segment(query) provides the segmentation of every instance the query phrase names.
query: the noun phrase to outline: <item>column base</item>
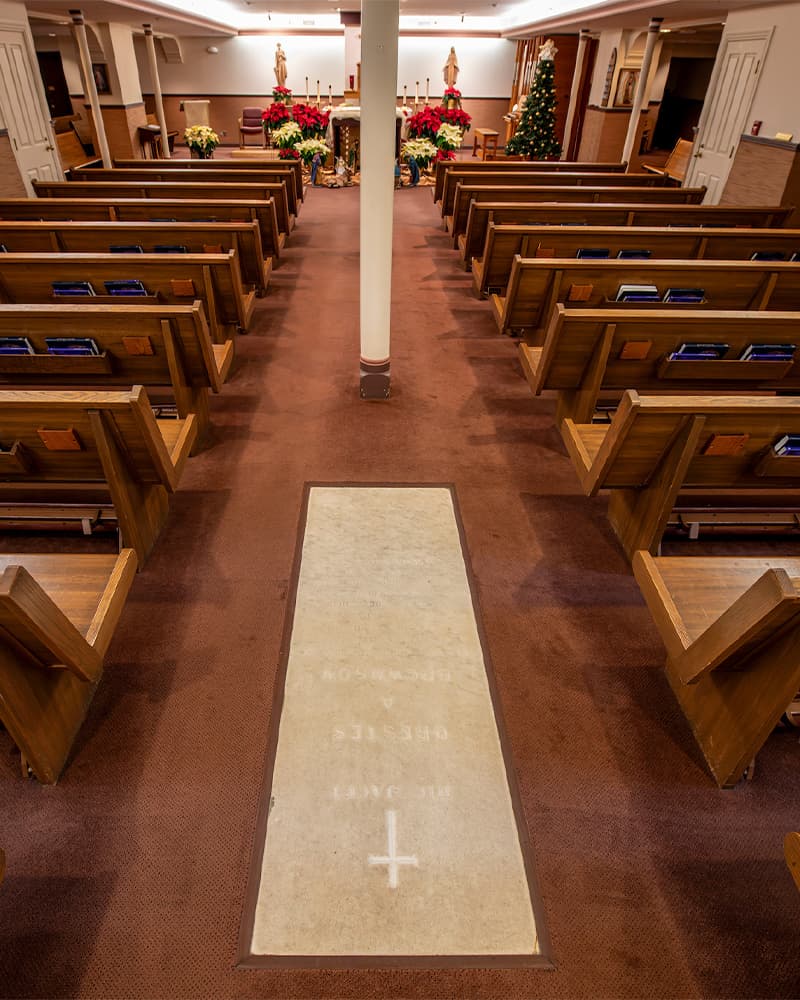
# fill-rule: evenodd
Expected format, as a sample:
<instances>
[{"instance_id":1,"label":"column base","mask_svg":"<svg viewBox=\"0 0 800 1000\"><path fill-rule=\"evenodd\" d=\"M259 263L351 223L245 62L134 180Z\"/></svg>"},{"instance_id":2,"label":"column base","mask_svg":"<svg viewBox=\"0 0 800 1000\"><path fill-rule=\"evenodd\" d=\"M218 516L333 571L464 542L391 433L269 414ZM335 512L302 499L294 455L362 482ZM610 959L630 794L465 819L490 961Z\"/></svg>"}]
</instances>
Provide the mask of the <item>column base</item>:
<instances>
[{"instance_id":1,"label":"column base","mask_svg":"<svg viewBox=\"0 0 800 1000\"><path fill-rule=\"evenodd\" d=\"M390 359L378 362L368 361L361 358L360 367L360 398L367 400L387 400L390 396Z\"/></svg>"}]
</instances>

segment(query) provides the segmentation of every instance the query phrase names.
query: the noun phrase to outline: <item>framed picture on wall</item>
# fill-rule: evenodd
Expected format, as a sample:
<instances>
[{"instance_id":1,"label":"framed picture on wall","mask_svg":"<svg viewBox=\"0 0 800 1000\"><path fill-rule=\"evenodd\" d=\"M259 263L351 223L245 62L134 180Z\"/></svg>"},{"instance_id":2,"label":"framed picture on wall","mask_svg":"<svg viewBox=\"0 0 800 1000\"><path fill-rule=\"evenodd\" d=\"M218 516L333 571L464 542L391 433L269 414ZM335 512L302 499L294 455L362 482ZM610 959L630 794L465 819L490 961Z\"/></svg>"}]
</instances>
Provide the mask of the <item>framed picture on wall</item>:
<instances>
[{"instance_id":1,"label":"framed picture on wall","mask_svg":"<svg viewBox=\"0 0 800 1000\"><path fill-rule=\"evenodd\" d=\"M640 70L638 69L621 69L618 77L614 103L614 107L632 107Z\"/></svg>"},{"instance_id":2,"label":"framed picture on wall","mask_svg":"<svg viewBox=\"0 0 800 1000\"><path fill-rule=\"evenodd\" d=\"M109 81L107 64L101 63L92 63L92 71L94 78L96 87L98 94L107 94L111 92Z\"/></svg>"}]
</instances>

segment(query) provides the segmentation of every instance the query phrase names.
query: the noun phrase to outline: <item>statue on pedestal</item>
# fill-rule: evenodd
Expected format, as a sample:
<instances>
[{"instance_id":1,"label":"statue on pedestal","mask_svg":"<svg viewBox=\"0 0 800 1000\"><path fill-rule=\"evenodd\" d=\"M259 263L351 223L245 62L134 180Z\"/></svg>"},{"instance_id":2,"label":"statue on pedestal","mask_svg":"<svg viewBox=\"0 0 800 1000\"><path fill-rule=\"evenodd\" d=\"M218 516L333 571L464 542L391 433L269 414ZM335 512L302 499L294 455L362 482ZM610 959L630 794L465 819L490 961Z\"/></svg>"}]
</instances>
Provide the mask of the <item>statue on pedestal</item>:
<instances>
[{"instance_id":1,"label":"statue on pedestal","mask_svg":"<svg viewBox=\"0 0 800 1000\"><path fill-rule=\"evenodd\" d=\"M448 87L455 87L459 70L458 60L456 55L455 48L451 45L450 53L443 69L444 84Z\"/></svg>"},{"instance_id":2,"label":"statue on pedestal","mask_svg":"<svg viewBox=\"0 0 800 1000\"><path fill-rule=\"evenodd\" d=\"M280 42L278 42L276 47L274 71L278 87L284 87L287 76L287 71L286 56L283 50Z\"/></svg>"}]
</instances>

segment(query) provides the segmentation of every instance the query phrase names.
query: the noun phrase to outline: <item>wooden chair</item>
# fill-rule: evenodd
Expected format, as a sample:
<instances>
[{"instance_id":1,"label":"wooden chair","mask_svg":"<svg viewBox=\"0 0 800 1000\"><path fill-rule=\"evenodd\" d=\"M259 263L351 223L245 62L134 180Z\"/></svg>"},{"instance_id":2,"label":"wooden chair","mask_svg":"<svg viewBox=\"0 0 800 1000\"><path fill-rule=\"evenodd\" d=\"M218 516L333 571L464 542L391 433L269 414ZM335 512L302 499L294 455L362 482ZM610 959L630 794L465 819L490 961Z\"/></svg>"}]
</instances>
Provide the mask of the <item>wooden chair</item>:
<instances>
[{"instance_id":1,"label":"wooden chair","mask_svg":"<svg viewBox=\"0 0 800 1000\"><path fill-rule=\"evenodd\" d=\"M202 160L180 160L181 169L188 169L195 172L218 171L223 170L244 171L270 169L276 166L294 173L295 185L298 200L304 200L304 186L302 170L302 162L298 160L266 161L259 158L249 159L242 157L228 159ZM114 166L120 168L131 168L135 169L148 168L158 171L163 165L155 161L142 161L138 159L114 159Z\"/></svg>"},{"instance_id":2,"label":"wooden chair","mask_svg":"<svg viewBox=\"0 0 800 1000\"><path fill-rule=\"evenodd\" d=\"M36 505L29 510L31 524L61 523L71 514L70 505L113 506L124 545L135 550L139 565L143 566L168 516L168 494L175 491L198 431L194 413L183 419L157 419L153 414L146 391L139 385L128 391L0 391L0 421L7 450L0 453L0 517L7 513L16 524L23 505Z\"/></svg>"},{"instance_id":3,"label":"wooden chair","mask_svg":"<svg viewBox=\"0 0 800 1000\"><path fill-rule=\"evenodd\" d=\"M444 190L445 176L450 170L456 169L465 173L474 173L480 171L518 171L529 172L538 171L552 174L565 172L602 173L625 173L628 164L611 162L556 161L544 160L540 161L518 160L500 158L493 161L436 161L434 179L434 202L440 202Z\"/></svg>"},{"instance_id":4,"label":"wooden chair","mask_svg":"<svg viewBox=\"0 0 800 1000\"><path fill-rule=\"evenodd\" d=\"M266 133L263 127L262 116L262 109L257 107L246 107L239 118L238 123L240 139L240 149L246 146L246 139L248 135L260 134L261 139L261 143L265 149L267 145L266 138Z\"/></svg>"},{"instance_id":5,"label":"wooden chair","mask_svg":"<svg viewBox=\"0 0 800 1000\"><path fill-rule=\"evenodd\" d=\"M193 254L237 252L243 282L262 296L266 293L272 270L272 257L264 254L258 222L204 222L30 221L0 222L0 243L10 252L106 253L113 252L111 247L140 246L144 253L157 253L158 247L178 246Z\"/></svg>"},{"instance_id":6,"label":"wooden chair","mask_svg":"<svg viewBox=\"0 0 800 1000\"><path fill-rule=\"evenodd\" d=\"M232 250L225 254L117 254L3 253L0 299L8 304L25 303L73 303L78 305L119 304L119 297L104 294L104 281L139 279L149 294L137 298L137 305L169 303L185 305L201 299L214 343L224 344L236 329L247 330L254 308L255 293L244 288L236 252ZM89 281L98 295L54 298L53 281Z\"/></svg>"},{"instance_id":7,"label":"wooden chair","mask_svg":"<svg viewBox=\"0 0 800 1000\"><path fill-rule=\"evenodd\" d=\"M774 391L800 393L800 350L793 361L737 360L748 345L755 343L798 344L800 313L659 309L571 309L558 302L549 318L542 347L520 344L520 359L526 377L535 396L549 390L558 393L557 423L569 418L579 424L591 424L599 401L616 403L627 388L635 387L639 392L722 394L733 392ZM727 343L729 347L724 360L669 360L682 344L700 342Z\"/></svg>"},{"instance_id":8,"label":"wooden chair","mask_svg":"<svg viewBox=\"0 0 800 1000\"><path fill-rule=\"evenodd\" d=\"M53 784L60 775L102 675L104 659L136 573L136 554L127 547L117 555L55 555L1 554L0 564L0 719L21 752L24 772L29 768L41 783ZM4 864L0 858L0 882Z\"/></svg>"},{"instance_id":9,"label":"wooden chair","mask_svg":"<svg viewBox=\"0 0 800 1000\"><path fill-rule=\"evenodd\" d=\"M545 328L556 302L566 303L571 308L626 308L625 303L616 302L618 290L623 283L653 283L662 295L669 288L701 287L705 294L704 302L688 306L693 309L794 311L797 306L800 287L800 263L702 260L688 261L656 260L572 260L514 258L506 296L492 295L491 300L496 321L501 332L523 333L530 343L541 343ZM627 308L647 308L643 303L628 303ZM653 303L652 309L665 308L663 303ZM678 310L688 307L676 304L669 307Z\"/></svg>"},{"instance_id":10,"label":"wooden chair","mask_svg":"<svg viewBox=\"0 0 800 1000\"><path fill-rule=\"evenodd\" d=\"M468 270L474 258L482 256L489 224L523 226L551 225L672 227L773 228L783 227L794 210L792 206L784 207L712 206L688 204L589 204L517 203L484 202L474 198L470 204L465 232L458 235L458 250Z\"/></svg>"},{"instance_id":11,"label":"wooden chair","mask_svg":"<svg viewBox=\"0 0 800 1000\"><path fill-rule=\"evenodd\" d=\"M23 336L29 339L36 353L31 355L0 355L0 388L117 388L138 385L168 389L180 419L194 418L197 429L196 447L204 445L210 432L209 392L219 393L229 373L234 355L234 340L213 345L201 301L186 306L121 304L117 305L72 305L52 304L0 305L0 336ZM46 338L83 337L92 337L100 352L99 357L48 355Z\"/></svg>"},{"instance_id":12,"label":"wooden chair","mask_svg":"<svg viewBox=\"0 0 800 1000\"><path fill-rule=\"evenodd\" d=\"M88 198L103 199L110 205L119 199L136 198L152 198L172 201L185 199L222 201L229 200L256 202L273 199L280 231L289 234L294 224L294 217L289 213L288 199L285 181L274 183L257 183L241 184L237 183L169 182L88 182L80 181L58 182L37 181L32 182L38 198Z\"/></svg>"},{"instance_id":13,"label":"wooden chair","mask_svg":"<svg viewBox=\"0 0 800 1000\"><path fill-rule=\"evenodd\" d=\"M202 222L258 222L263 253L277 261L285 244L286 234L279 231L275 202L271 199L253 202L234 200L230 201L149 199L117 199L110 203L103 199L21 198L0 201L0 219L8 221L99 221L193 223Z\"/></svg>"},{"instance_id":14,"label":"wooden chair","mask_svg":"<svg viewBox=\"0 0 800 1000\"><path fill-rule=\"evenodd\" d=\"M585 493L592 497L602 490L610 490L608 517L629 559L638 549L656 553L671 512L678 506L758 510L790 510L800 518L800 463L797 458L774 455L773 446L784 434L800 434L800 397L726 396L641 396L633 390L626 390L610 425L579 424L566 417L561 426L562 436ZM782 711L789 704L790 696L783 701Z\"/></svg>"},{"instance_id":15,"label":"wooden chair","mask_svg":"<svg viewBox=\"0 0 800 1000\"><path fill-rule=\"evenodd\" d=\"M285 182L288 208L290 216L297 216L300 202L296 193L294 171L281 166L266 166L246 171L240 170L234 173L227 169L218 170L208 167L201 173L182 165L191 161L163 160L154 167L114 168L91 167L73 170L70 176L70 181L110 183L179 183L185 180L191 183L234 185Z\"/></svg>"},{"instance_id":16,"label":"wooden chair","mask_svg":"<svg viewBox=\"0 0 800 1000\"><path fill-rule=\"evenodd\" d=\"M792 832L787 834L784 840L784 850L785 858L791 874L795 882L796 886L800 889L800 833Z\"/></svg>"},{"instance_id":17,"label":"wooden chair","mask_svg":"<svg viewBox=\"0 0 800 1000\"><path fill-rule=\"evenodd\" d=\"M727 557L677 557L655 558L647 552L636 552L633 559L634 573L667 649L666 675L718 786L727 788L738 783L800 686L800 560ZM791 867L797 858L793 842Z\"/></svg>"},{"instance_id":18,"label":"wooden chair","mask_svg":"<svg viewBox=\"0 0 800 1000\"><path fill-rule=\"evenodd\" d=\"M663 167L659 167L643 163L642 170L683 183L686 177L694 144L690 140L679 139L676 144Z\"/></svg>"},{"instance_id":19,"label":"wooden chair","mask_svg":"<svg viewBox=\"0 0 800 1000\"><path fill-rule=\"evenodd\" d=\"M476 201L484 201L529 204L546 202L560 204L651 203L665 205L698 204L705 194L705 188L686 188L666 187L660 188L615 186L611 187L565 186L475 187L459 184L456 188L452 216L445 217L445 225L451 236L453 248L458 249L460 235L465 232L471 206Z\"/></svg>"},{"instance_id":20,"label":"wooden chair","mask_svg":"<svg viewBox=\"0 0 800 1000\"><path fill-rule=\"evenodd\" d=\"M690 259L749 260L757 253L775 253L787 261L800 250L800 230L762 230L728 229L640 227L540 226L499 226L490 222L481 258L473 261L473 290L479 298L492 293L503 294L508 283L514 257L576 259L581 250L594 248L604 250L611 260L626 252L647 251L652 259L686 260Z\"/></svg>"}]
</instances>

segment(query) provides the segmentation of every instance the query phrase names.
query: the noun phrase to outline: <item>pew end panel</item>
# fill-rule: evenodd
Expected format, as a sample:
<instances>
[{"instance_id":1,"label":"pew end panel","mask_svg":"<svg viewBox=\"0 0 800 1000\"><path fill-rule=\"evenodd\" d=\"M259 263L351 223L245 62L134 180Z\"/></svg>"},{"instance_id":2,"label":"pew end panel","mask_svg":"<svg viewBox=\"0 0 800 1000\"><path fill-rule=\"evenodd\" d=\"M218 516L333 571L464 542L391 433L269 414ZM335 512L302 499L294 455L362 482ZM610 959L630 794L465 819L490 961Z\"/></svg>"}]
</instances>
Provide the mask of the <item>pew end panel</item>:
<instances>
[{"instance_id":1,"label":"pew end panel","mask_svg":"<svg viewBox=\"0 0 800 1000\"><path fill-rule=\"evenodd\" d=\"M58 781L99 681L105 656L136 573L136 555L129 547L114 555L54 555L0 554L0 588L4 635L0 641L0 718L23 756L23 761L40 782L49 784ZM86 677L58 661L61 656L92 665L92 675ZM32 639L30 624L25 619L34 609L36 634Z\"/></svg>"},{"instance_id":2,"label":"pew end panel","mask_svg":"<svg viewBox=\"0 0 800 1000\"><path fill-rule=\"evenodd\" d=\"M668 651L666 675L718 786L731 787L739 781L800 687L800 560L727 557L654 557L646 552L637 552L633 559L634 574Z\"/></svg>"}]
</instances>

